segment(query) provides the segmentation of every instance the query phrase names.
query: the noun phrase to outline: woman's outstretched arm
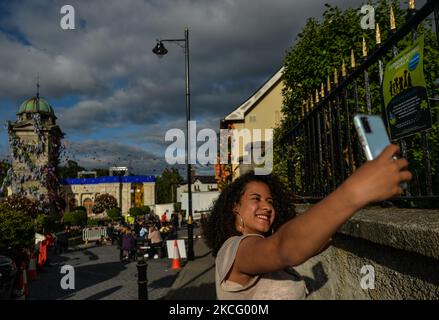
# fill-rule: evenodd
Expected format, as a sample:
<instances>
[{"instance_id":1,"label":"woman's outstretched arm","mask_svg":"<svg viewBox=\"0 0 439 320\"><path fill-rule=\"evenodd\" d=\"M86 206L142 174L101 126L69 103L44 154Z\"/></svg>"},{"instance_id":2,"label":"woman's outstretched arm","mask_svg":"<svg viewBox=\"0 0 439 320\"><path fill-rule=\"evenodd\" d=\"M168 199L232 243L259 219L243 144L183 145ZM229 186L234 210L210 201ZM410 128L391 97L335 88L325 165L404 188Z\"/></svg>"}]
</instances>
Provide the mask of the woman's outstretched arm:
<instances>
[{"instance_id":1,"label":"woman's outstretched arm","mask_svg":"<svg viewBox=\"0 0 439 320\"><path fill-rule=\"evenodd\" d=\"M284 224L274 235L264 239L257 237L247 237L241 243L232 269L232 273L253 275L282 269L286 266L293 266L301 264L314 255L325 245L333 234L357 211L369 203L383 200L402 193L400 182L411 180L412 174L407 170L408 162L404 159L394 159L394 155L399 151L399 147L395 145L390 145L374 160L367 162L353 174L338 188L324 199L302 214Z\"/></svg>"}]
</instances>

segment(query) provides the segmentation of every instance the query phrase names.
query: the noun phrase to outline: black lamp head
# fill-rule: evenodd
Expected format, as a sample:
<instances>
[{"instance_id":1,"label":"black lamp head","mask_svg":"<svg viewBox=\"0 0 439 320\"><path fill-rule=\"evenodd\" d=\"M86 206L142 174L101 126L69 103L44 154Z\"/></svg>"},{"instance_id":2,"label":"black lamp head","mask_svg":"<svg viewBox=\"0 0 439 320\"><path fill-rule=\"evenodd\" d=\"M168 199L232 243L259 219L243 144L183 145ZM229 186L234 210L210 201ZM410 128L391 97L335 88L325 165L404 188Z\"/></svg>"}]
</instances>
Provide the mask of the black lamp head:
<instances>
[{"instance_id":1,"label":"black lamp head","mask_svg":"<svg viewBox=\"0 0 439 320\"><path fill-rule=\"evenodd\" d=\"M167 54L168 50L166 49L161 41L158 41L156 45L152 50L153 53L159 56L163 56L163 55Z\"/></svg>"}]
</instances>

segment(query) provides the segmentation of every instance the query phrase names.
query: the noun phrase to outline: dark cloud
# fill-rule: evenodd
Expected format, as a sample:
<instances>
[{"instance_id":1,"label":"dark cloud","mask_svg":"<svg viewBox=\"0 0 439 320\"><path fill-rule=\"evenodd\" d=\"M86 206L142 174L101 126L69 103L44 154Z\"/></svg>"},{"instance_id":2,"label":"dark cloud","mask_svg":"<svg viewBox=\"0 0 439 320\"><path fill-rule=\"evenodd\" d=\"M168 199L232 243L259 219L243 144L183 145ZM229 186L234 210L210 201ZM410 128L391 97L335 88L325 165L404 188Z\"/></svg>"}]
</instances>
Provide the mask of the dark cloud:
<instances>
[{"instance_id":1,"label":"dark cloud","mask_svg":"<svg viewBox=\"0 0 439 320\"><path fill-rule=\"evenodd\" d=\"M76 30L62 30L60 26L60 10L65 0L39 1L9 1L0 6L7 14L0 16L0 95L17 101L17 105L35 92L35 78L39 73L42 95L49 101L70 96L77 97L74 104L53 105L59 124L68 137L90 141L90 136L99 132L105 136L105 129L120 133L117 148L102 139L81 146L82 153L88 145L96 150L94 144L106 144L111 154L100 153L100 161L111 162L127 148L137 155L129 144L141 143L144 148L163 154L166 147L165 132L172 128L185 128L185 90L184 49L173 43L164 43L170 52L160 60L151 52L157 38L183 38L185 26L190 29L191 113L191 118L199 121L198 125L218 130L220 120L238 106L281 67L286 52L294 42L298 33L309 17L321 18L325 1L317 0L226 0L220 1L170 0L150 1L136 0L76 1L72 3L76 14ZM345 7L358 6L363 1L333 0L330 4ZM150 160L149 152L138 149L138 155ZM100 163L85 157L81 159L90 166ZM139 127L139 133L133 134L125 129L132 126ZM154 164L149 162L141 168Z\"/></svg>"},{"instance_id":2,"label":"dark cloud","mask_svg":"<svg viewBox=\"0 0 439 320\"><path fill-rule=\"evenodd\" d=\"M84 101L72 107L73 111L63 123L73 128L91 127L83 121L85 105L91 115L107 110L117 113L116 121L148 122L157 117L157 112L137 112L146 109L156 110L167 117L172 117L184 100L184 50L168 42L169 55L159 61L151 52L157 37L183 38L183 27L190 27L191 81L194 113L204 113L207 108L215 116L219 117L227 113L270 75L281 66L284 55L306 18L320 14L324 10L323 1L288 1L284 0L266 1L245 0L235 1L143 1L137 0L79 1L74 3L77 21L85 21L86 27L73 30L62 30L58 24L62 15L58 12L65 1L23 1L12 4L11 16L6 21L7 25L18 27L32 45L28 46L17 42L13 42L4 35L0 38L2 50L0 57L2 74L5 78L18 80L8 82L8 86L1 89L5 93L22 95L33 90L34 77L40 72L43 93L50 98L75 93L84 94ZM111 90L114 83L121 79L127 79L134 85L124 88L129 98L121 98L121 92ZM122 104L130 112L120 112Z\"/></svg>"},{"instance_id":3,"label":"dark cloud","mask_svg":"<svg viewBox=\"0 0 439 320\"><path fill-rule=\"evenodd\" d=\"M159 174L166 165L163 159L144 149L119 143L103 141L89 140L80 142L65 142L65 152L62 157L62 165L67 160L74 160L80 165L88 169L92 169L103 168L107 169L113 166L125 166L129 168L130 172L137 174Z\"/></svg>"}]
</instances>

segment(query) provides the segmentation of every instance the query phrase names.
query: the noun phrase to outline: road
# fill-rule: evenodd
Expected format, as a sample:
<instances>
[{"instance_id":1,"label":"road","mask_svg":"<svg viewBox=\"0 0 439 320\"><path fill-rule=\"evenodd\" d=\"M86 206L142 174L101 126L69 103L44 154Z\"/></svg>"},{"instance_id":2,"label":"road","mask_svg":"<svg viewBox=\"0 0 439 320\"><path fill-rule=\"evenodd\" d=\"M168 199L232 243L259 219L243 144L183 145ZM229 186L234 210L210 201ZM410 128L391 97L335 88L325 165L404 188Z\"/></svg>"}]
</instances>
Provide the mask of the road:
<instances>
[{"instance_id":1,"label":"road","mask_svg":"<svg viewBox=\"0 0 439 320\"><path fill-rule=\"evenodd\" d=\"M109 245L97 246L93 244L89 244L70 249L67 253L59 255L49 254L49 263L38 273L38 279L29 282L29 300L137 300L138 294L136 262L123 263L119 261L119 251L115 245ZM148 281L148 294L150 300L162 299L167 293L179 272L171 269L171 259L165 258L163 259L148 259L148 267L147 271ZM68 264L73 267L75 279L74 284L74 289L61 289L61 279L71 273L61 273L61 267Z\"/></svg>"}]
</instances>

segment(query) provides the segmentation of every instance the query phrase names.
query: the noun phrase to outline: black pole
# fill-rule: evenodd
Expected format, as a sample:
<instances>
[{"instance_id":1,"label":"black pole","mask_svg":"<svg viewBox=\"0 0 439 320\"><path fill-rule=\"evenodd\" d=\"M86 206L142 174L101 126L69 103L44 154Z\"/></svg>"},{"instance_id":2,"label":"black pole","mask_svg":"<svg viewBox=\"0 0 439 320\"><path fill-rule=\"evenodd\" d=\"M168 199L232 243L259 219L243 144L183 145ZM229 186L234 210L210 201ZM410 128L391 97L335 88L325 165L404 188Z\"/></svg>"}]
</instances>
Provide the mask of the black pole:
<instances>
[{"instance_id":1,"label":"black pole","mask_svg":"<svg viewBox=\"0 0 439 320\"><path fill-rule=\"evenodd\" d=\"M188 237L188 255L187 253L188 260L194 260L193 239L193 226L192 203L191 178L191 158L189 154L191 150L189 146L190 139L189 138L190 109L190 86L189 63L189 31L187 27L184 32L185 36L184 39L164 39L158 40L156 47L152 51L156 54L160 56L165 55L168 51L163 47L163 42L185 42L184 50L185 48L185 63L186 101L186 149L187 176L188 186L188 219L187 223Z\"/></svg>"},{"instance_id":2,"label":"black pole","mask_svg":"<svg viewBox=\"0 0 439 320\"><path fill-rule=\"evenodd\" d=\"M337 153L336 151L337 160L339 168L339 172L340 174L337 180L337 186L341 184L344 181L345 177L345 172L343 160L343 141L341 129L340 110L340 99L338 93L336 96L336 102L334 115L335 119L335 135L336 145Z\"/></svg>"},{"instance_id":3,"label":"black pole","mask_svg":"<svg viewBox=\"0 0 439 320\"><path fill-rule=\"evenodd\" d=\"M147 284L148 286L147 273L147 263L145 259L141 259L137 262L138 280L138 299L141 300L148 300L148 291Z\"/></svg>"},{"instance_id":4,"label":"black pole","mask_svg":"<svg viewBox=\"0 0 439 320\"><path fill-rule=\"evenodd\" d=\"M186 108L187 124L186 147L187 169L188 191L188 222L187 226L188 236L188 254L187 256L189 261L194 260L193 235L193 224L192 205L191 176L191 166L189 154L191 150L189 146L189 133L190 111L190 88L189 65L189 31L186 27L185 32L185 62L186 84Z\"/></svg>"}]
</instances>

